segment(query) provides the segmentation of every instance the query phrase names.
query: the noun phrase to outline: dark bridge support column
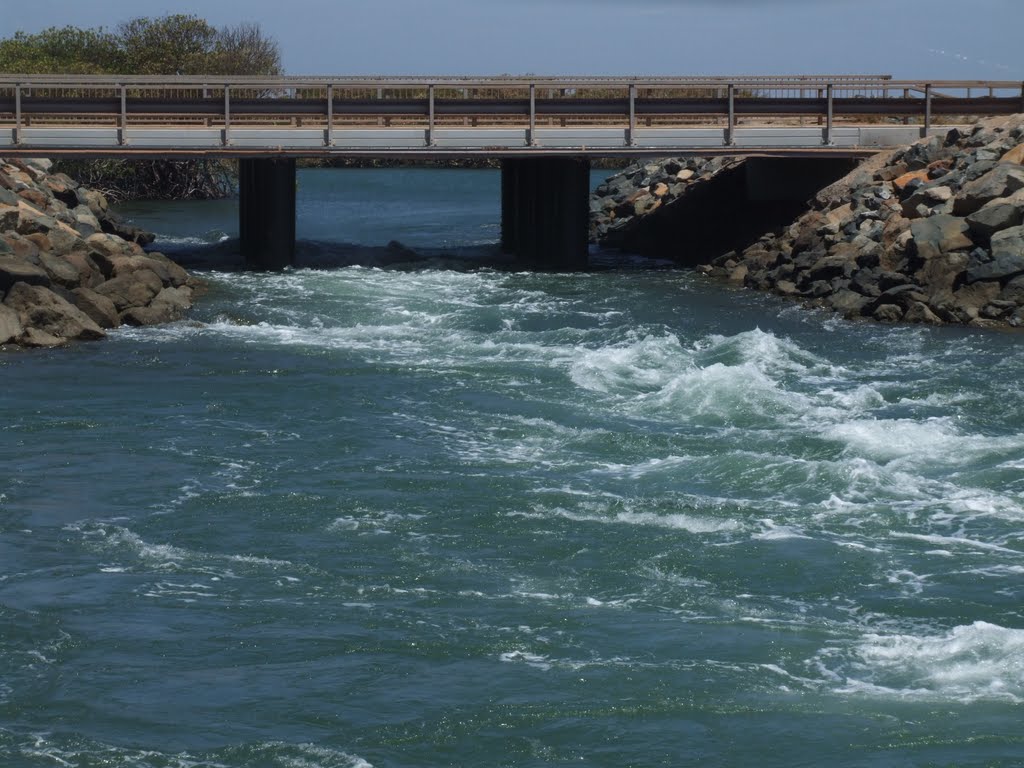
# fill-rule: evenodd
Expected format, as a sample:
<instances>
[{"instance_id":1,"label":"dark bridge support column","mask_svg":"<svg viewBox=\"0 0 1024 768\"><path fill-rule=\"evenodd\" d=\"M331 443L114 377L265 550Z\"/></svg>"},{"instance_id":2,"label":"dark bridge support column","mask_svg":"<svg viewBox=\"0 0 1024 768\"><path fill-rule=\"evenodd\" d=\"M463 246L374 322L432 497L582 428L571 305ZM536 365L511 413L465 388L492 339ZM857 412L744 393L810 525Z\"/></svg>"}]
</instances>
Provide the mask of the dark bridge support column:
<instances>
[{"instance_id":1,"label":"dark bridge support column","mask_svg":"<svg viewBox=\"0 0 1024 768\"><path fill-rule=\"evenodd\" d=\"M590 171L588 160L571 158L510 158L502 160L502 250L519 256L525 263L540 269L570 270L585 269L588 263Z\"/></svg>"},{"instance_id":2,"label":"dark bridge support column","mask_svg":"<svg viewBox=\"0 0 1024 768\"><path fill-rule=\"evenodd\" d=\"M295 249L295 212L296 170L295 159L239 159L240 223L241 251L247 265L252 269L277 270L293 265Z\"/></svg>"}]
</instances>

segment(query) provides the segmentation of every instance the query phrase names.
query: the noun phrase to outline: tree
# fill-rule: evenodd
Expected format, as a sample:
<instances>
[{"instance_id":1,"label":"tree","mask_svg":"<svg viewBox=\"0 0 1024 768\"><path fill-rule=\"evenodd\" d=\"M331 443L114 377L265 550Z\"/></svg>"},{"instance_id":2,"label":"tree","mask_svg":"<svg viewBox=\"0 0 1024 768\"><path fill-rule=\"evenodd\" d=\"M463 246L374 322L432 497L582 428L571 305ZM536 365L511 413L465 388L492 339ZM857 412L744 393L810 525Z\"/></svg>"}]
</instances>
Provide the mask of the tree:
<instances>
[{"instance_id":1,"label":"tree","mask_svg":"<svg viewBox=\"0 0 1024 768\"><path fill-rule=\"evenodd\" d=\"M249 75L275 76L283 72L277 43L264 35L257 23L242 23L217 29L196 15L174 14L156 18L140 17L124 22L111 32L101 28L52 27L37 34L16 33L13 37L0 40L0 72L32 74ZM60 161L57 168L104 190L113 201L137 197L167 198L228 196L233 188L233 164L226 161L199 160L195 161Z\"/></svg>"},{"instance_id":2,"label":"tree","mask_svg":"<svg viewBox=\"0 0 1024 768\"><path fill-rule=\"evenodd\" d=\"M142 17L122 23L117 29L117 39L126 59L127 73L145 75L202 74L209 55L214 47L218 31L204 20L192 15L174 14L154 19Z\"/></svg>"},{"instance_id":3,"label":"tree","mask_svg":"<svg viewBox=\"0 0 1024 768\"><path fill-rule=\"evenodd\" d=\"M187 14L174 14L156 18L140 17L122 23L112 32L103 28L83 29L70 26L49 28L37 34L16 33L12 37L0 40L0 72L39 74L237 75L280 75L283 71L277 42L264 35L258 24L243 23L218 29L199 17Z\"/></svg>"},{"instance_id":4,"label":"tree","mask_svg":"<svg viewBox=\"0 0 1024 768\"><path fill-rule=\"evenodd\" d=\"M30 35L19 31L11 38L0 40L0 72L35 74L100 74L124 71L127 64L122 46L118 37L102 28L82 29L70 26L48 28L39 33Z\"/></svg>"},{"instance_id":5,"label":"tree","mask_svg":"<svg viewBox=\"0 0 1024 768\"><path fill-rule=\"evenodd\" d=\"M212 49L208 55L206 72L213 74L242 75L253 74L273 76L283 74L280 53L276 41L264 36L259 26L249 22L244 22L234 26L221 28L218 32Z\"/></svg>"}]
</instances>

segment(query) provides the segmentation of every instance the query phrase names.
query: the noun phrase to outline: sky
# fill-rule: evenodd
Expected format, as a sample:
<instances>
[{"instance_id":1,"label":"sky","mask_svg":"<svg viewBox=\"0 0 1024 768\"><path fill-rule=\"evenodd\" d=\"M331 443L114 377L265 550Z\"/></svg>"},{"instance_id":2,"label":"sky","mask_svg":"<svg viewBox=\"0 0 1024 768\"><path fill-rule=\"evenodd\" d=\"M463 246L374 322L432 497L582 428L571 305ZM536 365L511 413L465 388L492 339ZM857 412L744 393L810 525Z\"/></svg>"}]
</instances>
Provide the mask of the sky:
<instances>
[{"instance_id":1,"label":"sky","mask_svg":"<svg viewBox=\"0 0 1024 768\"><path fill-rule=\"evenodd\" d=\"M1024 80L1024 56L1020 42L1024 25L1024 0L250 0L193 2L188 0L3 0L13 11L0 13L0 37L19 31L36 32L53 25L111 26L133 17L192 12L218 26L244 21L255 22L279 43L286 72L293 75L603 75L632 76L706 75L889 74L898 79L975 79Z\"/></svg>"}]
</instances>

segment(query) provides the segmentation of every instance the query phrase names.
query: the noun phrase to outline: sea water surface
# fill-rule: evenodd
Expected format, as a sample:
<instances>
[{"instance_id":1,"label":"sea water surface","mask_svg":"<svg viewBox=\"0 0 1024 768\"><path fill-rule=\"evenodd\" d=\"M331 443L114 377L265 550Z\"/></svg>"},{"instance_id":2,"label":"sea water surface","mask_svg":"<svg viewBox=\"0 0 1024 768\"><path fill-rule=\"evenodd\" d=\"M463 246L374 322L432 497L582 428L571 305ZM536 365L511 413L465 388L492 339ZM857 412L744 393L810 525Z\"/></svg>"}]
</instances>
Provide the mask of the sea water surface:
<instances>
[{"instance_id":1,"label":"sea water surface","mask_svg":"<svg viewBox=\"0 0 1024 768\"><path fill-rule=\"evenodd\" d=\"M232 246L232 203L134 204L124 213L162 236L157 246L184 256L204 254L209 292L184 321L163 327L118 330L103 342L1 356L0 519L0 766L128 768L500 766L1015 766L1024 764L1024 368L1021 336L973 330L855 324L624 256L594 254L603 269L581 274L530 273L473 264L498 238L498 177L493 171L339 170L300 173L300 254L350 265L257 275L208 266ZM378 251L394 240L458 257L381 269Z\"/></svg>"}]
</instances>

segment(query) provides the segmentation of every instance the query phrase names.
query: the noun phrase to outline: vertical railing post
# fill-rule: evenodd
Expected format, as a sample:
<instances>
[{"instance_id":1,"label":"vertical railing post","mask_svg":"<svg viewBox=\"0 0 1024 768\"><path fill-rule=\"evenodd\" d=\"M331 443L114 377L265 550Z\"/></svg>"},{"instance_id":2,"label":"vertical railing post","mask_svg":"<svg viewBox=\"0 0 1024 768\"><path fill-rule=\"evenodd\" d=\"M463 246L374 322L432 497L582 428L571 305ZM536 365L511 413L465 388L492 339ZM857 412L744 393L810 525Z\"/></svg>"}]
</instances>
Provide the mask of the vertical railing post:
<instances>
[{"instance_id":1,"label":"vertical railing post","mask_svg":"<svg viewBox=\"0 0 1024 768\"><path fill-rule=\"evenodd\" d=\"M1024 114L1024 81L1022 81L1021 88L1020 107L1019 111Z\"/></svg>"},{"instance_id":2,"label":"vertical railing post","mask_svg":"<svg viewBox=\"0 0 1024 768\"><path fill-rule=\"evenodd\" d=\"M630 83L628 87L629 111L629 123L627 141L627 145L632 147L636 145L635 135L636 127L636 102L637 88L635 83Z\"/></svg>"},{"instance_id":3,"label":"vertical railing post","mask_svg":"<svg viewBox=\"0 0 1024 768\"><path fill-rule=\"evenodd\" d=\"M333 146L333 121L334 111L333 107L334 95L333 84L327 85L327 125L325 133L325 144L328 148Z\"/></svg>"},{"instance_id":4,"label":"vertical railing post","mask_svg":"<svg viewBox=\"0 0 1024 768\"><path fill-rule=\"evenodd\" d=\"M426 139L427 146L434 146L435 108L435 86L431 83L428 87L428 125Z\"/></svg>"},{"instance_id":5,"label":"vertical railing post","mask_svg":"<svg viewBox=\"0 0 1024 768\"><path fill-rule=\"evenodd\" d=\"M127 90L125 84L120 84L120 120L118 134L118 142L123 147L126 143L127 115Z\"/></svg>"},{"instance_id":6,"label":"vertical railing post","mask_svg":"<svg viewBox=\"0 0 1024 768\"><path fill-rule=\"evenodd\" d=\"M527 146L536 146L536 87L534 83L530 83L529 88L529 125L527 139Z\"/></svg>"},{"instance_id":7,"label":"vertical railing post","mask_svg":"<svg viewBox=\"0 0 1024 768\"><path fill-rule=\"evenodd\" d=\"M931 128L932 116L932 88L931 84L925 84L925 106L924 129L924 136L927 136Z\"/></svg>"},{"instance_id":8,"label":"vertical railing post","mask_svg":"<svg viewBox=\"0 0 1024 768\"><path fill-rule=\"evenodd\" d=\"M735 85L730 83L727 87L728 111L728 121L725 146L735 146L735 125L736 121L735 106Z\"/></svg>"},{"instance_id":9,"label":"vertical railing post","mask_svg":"<svg viewBox=\"0 0 1024 768\"><path fill-rule=\"evenodd\" d=\"M21 143L22 115L22 83L16 83L15 88L15 116L14 141L16 145Z\"/></svg>"},{"instance_id":10,"label":"vertical railing post","mask_svg":"<svg viewBox=\"0 0 1024 768\"><path fill-rule=\"evenodd\" d=\"M230 143L230 128L231 122L230 99L230 85L225 83L224 90L224 127L222 140L223 146L228 146Z\"/></svg>"},{"instance_id":11,"label":"vertical railing post","mask_svg":"<svg viewBox=\"0 0 1024 768\"><path fill-rule=\"evenodd\" d=\"M826 114L826 125L823 145L830 146L834 143L832 137L833 131L834 109L834 88L833 84L829 83L826 88L827 97Z\"/></svg>"}]
</instances>

